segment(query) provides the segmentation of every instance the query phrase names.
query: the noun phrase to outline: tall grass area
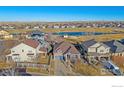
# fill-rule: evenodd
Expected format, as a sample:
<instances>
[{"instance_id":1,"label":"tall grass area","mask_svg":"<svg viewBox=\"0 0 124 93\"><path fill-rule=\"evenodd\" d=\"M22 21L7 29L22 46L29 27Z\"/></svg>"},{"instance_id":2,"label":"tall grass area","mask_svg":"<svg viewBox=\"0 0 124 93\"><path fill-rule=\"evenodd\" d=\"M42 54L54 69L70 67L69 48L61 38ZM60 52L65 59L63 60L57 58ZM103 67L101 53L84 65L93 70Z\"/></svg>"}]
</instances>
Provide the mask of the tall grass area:
<instances>
[{"instance_id":1,"label":"tall grass area","mask_svg":"<svg viewBox=\"0 0 124 93\"><path fill-rule=\"evenodd\" d=\"M115 31L115 29L117 30L116 28L115 28L47 28L42 30L45 32L77 32L75 31L80 32L78 31L87 32L111 32ZM118 29L120 31L124 31L124 30L120 29Z\"/></svg>"},{"instance_id":2,"label":"tall grass area","mask_svg":"<svg viewBox=\"0 0 124 93\"><path fill-rule=\"evenodd\" d=\"M79 42L88 40L93 39L95 39L97 41L103 41L116 40L124 39L124 34L107 34L105 35L91 35L83 36L79 36L75 38L76 37L71 37L65 38L66 41L75 42Z\"/></svg>"},{"instance_id":3,"label":"tall grass area","mask_svg":"<svg viewBox=\"0 0 124 93\"><path fill-rule=\"evenodd\" d=\"M8 63L1 61L0 62L0 69L9 69L15 67L16 64L13 62L14 63L10 62L12 63Z\"/></svg>"},{"instance_id":4,"label":"tall grass area","mask_svg":"<svg viewBox=\"0 0 124 93\"><path fill-rule=\"evenodd\" d=\"M50 28L40 29L41 31L46 32L108 32L106 33L116 31L124 32L124 29L120 28L92 28L94 27L88 28L84 27L82 28ZM9 30L10 33L19 32L23 32L21 33L25 32L29 32L33 30L34 29L17 29L13 30Z\"/></svg>"}]
</instances>

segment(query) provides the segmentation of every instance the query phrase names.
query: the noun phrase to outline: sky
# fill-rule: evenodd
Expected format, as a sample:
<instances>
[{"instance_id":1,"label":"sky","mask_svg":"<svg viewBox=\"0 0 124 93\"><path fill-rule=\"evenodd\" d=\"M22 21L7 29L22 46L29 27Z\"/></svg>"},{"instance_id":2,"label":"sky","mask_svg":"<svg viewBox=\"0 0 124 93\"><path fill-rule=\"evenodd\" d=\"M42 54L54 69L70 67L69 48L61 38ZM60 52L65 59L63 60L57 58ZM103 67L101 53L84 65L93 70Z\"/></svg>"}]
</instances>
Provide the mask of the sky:
<instances>
[{"instance_id":1,"label":"sky","mask_svg":"<svg viewBox=\"0 0 124 93\"><path fill-rule=\"evenodd\" d=\"M0 21L45 21L49 22L64 21L124 21L124 6L0 6Z\"/></svg>"}]
</instances>

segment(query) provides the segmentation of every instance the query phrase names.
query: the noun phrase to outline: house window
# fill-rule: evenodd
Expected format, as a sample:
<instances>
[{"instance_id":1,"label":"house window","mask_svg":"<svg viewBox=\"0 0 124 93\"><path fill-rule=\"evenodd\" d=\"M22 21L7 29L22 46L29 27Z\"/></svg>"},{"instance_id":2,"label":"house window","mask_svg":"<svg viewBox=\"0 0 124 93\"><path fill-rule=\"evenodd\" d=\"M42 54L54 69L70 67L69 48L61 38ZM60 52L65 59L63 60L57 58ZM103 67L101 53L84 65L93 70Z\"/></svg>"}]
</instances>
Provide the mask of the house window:
<instances>
[{"instance_id":1,"label":"house window","mask_svg":"<svg viewBox=\"0 0 124 93\"><path fill-rule=\"evenodd\" d=\"M24 52L24 50L21 51Z\"/></svg>"},{"instance_id":2,"label":"house window","mask_svg":"<svg viewBox=\"0 0 124 93\"><path fill-rule=\"evenodd\" d=\"M102 50L100 50L100 52L105 52Z\"/></svg>"},{"instance_id":3,"label":"house window","mask_svg":"<svg viewBox=\"0 0 124 93\"><path fill-rule=\"evenodd\" d=\"M30 50L27 52L32 53L32 51Z\"/></svg>"},{"instance_id":4,"label":"house window","mask_svg":"<svg viewBox=\"0 0 124 93\"><path fill-rule=\"evenodd\" d=\"M34 57L34 53L28 53L27 56L30 57Z\"/></svg>"},{"instance_id":5,"label":"house window","mask_svg":"<svg viewBox=\"0 0 124 93\"><path fill-rule=\"evenodd\" d=\"M14 56L19 56L19 54L11 54Z\"/></svg>"},{"instance_id":6,"label":"house window","mask_svg":"<svg viewBox=\"0 0 124 93\"><path fill-rule=\"evenodd\" d=\"M11 51L14 53L16 51Z\"/></svg>"},{"instance_id":7,"label":"house window","mask_svg":"<svg viewBox=\"0 0 124 93\"><path fill-rule=\"evenodd\" d=\"M67 58L70 59L70 55L67 55Z\"/></svg>"}]
</instances>

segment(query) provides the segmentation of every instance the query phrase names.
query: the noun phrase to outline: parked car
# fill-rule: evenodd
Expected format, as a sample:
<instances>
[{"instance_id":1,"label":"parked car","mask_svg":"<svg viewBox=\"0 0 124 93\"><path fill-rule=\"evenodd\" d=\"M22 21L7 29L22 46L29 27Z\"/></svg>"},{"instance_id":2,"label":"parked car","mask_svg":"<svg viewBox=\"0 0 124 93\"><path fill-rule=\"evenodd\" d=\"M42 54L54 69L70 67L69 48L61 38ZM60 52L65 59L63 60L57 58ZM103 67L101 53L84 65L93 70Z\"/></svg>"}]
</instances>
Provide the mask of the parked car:
<instances>
[{"instance_id":1,"label":"parked car","mask_svg":"<svg viewBox=\"0 0 124 93\"><path fill-rule=\"evenodd\" d=\"M115 75L119 76L123 74L121 72L119 68L119 67L114 64L113 63L111 60L105 60L105 58L102 62L103 66Z\"/></svg>"}]
</instances>

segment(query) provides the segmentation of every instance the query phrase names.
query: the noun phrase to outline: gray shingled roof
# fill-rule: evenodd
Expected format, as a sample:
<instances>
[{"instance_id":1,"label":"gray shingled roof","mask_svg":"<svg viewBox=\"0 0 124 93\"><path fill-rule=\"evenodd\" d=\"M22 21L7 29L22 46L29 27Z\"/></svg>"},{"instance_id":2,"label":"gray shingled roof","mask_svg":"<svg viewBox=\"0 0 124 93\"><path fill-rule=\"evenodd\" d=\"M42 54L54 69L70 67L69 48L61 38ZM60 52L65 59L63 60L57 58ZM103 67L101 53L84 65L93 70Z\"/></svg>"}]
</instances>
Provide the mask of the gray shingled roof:
<instances>
[{"instance_id":1,"label":"gray shingled roof","mask_svg":"<svg viewBox=\"0 0 124 93\"><path fill-rule=\"evenodd\" d=\"M44 33L39 31L32 31L31 34L31 36L35 36L36 35L40 36L44 36Z\"/></svg>"},{"instance_id":2,"label":"gray shingled roof","mask_svg":"<svg viewBox=\"0 0 124 93\"><path fill-rule=\"evenodd\" d=\"M98 43L93 39L90 40L82 42L82 45L86 47L89 47L95 44L96 43Z\"/></svg>"},{"instance_id":3,"label":"gray shingled roof","mask_svg":"<svg viewBox=\"0 0 124 93\"><path fill-rule=\"evenodd\" d=\"M124 39L122 39L120 40L118 41L124 45Z\"/></svg>"},{"instance_id":4,"label":"gray shingled roof","mask_svg":"<svg viewBox=\"0 0 124 93\"><path fill-rule=\"evenodd\" d=\"M111 48L109 49L114 53L115 53L118 52L116 53L123 52L124 52L124 45L120 43L120 42L116 40L111 40L113 41L110 41L102 42Z\"/></svg>"}]
</instances>

